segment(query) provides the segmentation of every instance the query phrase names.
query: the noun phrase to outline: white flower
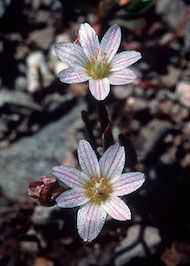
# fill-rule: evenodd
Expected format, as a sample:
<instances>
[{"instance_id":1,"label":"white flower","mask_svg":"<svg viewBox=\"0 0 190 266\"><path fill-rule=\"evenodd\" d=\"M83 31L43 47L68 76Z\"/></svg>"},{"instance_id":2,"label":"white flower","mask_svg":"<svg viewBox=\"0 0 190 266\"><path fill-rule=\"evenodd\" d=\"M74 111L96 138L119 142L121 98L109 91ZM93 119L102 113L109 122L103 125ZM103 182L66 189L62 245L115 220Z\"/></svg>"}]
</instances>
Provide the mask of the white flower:
<instances>
[{"instance_id":1,"label":"white flower","mask_svg":"<svg viewBox=\"0 0 190 266\"><path fill-rule=\"evenodd\" d=\"M89 88L93 96L98 100L104 100L110 92L110 84L115 85L124 85L133 82L136 77L135 73L127 68L129 66L141 58L141 53L134 51L126 51L116 54L121 42L121 29L117 24L110 27L103 37L100 44L97 34L89 24L85 23L80 25L79 35L79 39L81 46L71 43L59 43L55 45L55 52L59 58L69 65L69 67L58 74L61 81L69 84L89 81Z\"/></svg>"},{"instance_id":2,"label":"white flower","mask_svg":"<svg viewBox=\"0 0 190 266\"><path fill-rule=\"evenodd\" d=\"M81 140L78 149L78 156L79 162L82 172L72 168L64 166L58 166L53 168L54 175L58 177L59 180L71 188L59 196L56 200L59 206L63 208L81 206L77 215L77 225L79 234L84 241L91 241L96 238L102 229L105 222L106 216L108 214L113 218L117 220L123 221L131 219L131 213L127 205L117 196L122 196L130 193L138 189L144 183L144 174L138 172L126 173L122 174L125 162L125 154L124 147L120 146L118 143L113 145L105 151L99 162L94 151L88 142L84 140Z\"/></svg>"}]
</instances>

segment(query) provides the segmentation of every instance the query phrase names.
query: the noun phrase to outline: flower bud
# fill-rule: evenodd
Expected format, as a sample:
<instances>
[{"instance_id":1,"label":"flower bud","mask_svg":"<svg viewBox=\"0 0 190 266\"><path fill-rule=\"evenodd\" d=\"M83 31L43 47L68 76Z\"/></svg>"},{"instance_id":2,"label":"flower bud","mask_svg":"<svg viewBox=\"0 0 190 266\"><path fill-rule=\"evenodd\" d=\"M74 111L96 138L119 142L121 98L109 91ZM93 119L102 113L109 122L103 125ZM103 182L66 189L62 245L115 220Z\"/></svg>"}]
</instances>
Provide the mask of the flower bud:
<instances>
[{"instance_id":1,"label":"flower bud","mask_svg":"<svg viewBox=\"0 0 190 266\"><path fill-rule=\"evenodd\" d=\"M41 176L39 181L34 181L29 183L28 192L28 193L30 197L34 202L43 206L52 206L56 204L55 199L58 196L65 190L63 187L61 187L55 178L45 176Z\"/></svg>"}]
</instances>

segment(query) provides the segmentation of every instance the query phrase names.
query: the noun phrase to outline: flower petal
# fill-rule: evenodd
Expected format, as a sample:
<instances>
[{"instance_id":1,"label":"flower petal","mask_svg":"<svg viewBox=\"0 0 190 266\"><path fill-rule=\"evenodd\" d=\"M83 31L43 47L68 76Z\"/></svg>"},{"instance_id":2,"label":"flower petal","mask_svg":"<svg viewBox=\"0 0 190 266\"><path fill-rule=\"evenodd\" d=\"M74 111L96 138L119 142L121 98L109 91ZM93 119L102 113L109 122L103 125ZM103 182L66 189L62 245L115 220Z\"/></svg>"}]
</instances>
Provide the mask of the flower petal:
<instances>
[{"instance_id":1,"label":"flower petal","mask_svg":"<svg viewBox=\"0 0 190 266\"><path fill-rule=\"evenodd\" d=\"M134 172L130 173L125 173L120 176L115 178L111 180L113 187L113 194L117 196L121 196L126 195L136 190L141 187L145 180L144 178L144 174L139 172Z\"/></svg>"},{"instance_id":2,"label":"flower petal","mask_svg":"<svg viewBox=\"0 0 190 266\"><path fill-rule=\"evenodd\" d=\"M131 214L130 210L126 204L125 204L123 200L122 200L116 196L112 196L109 201L108 201L102 205L102 206L107 213L113 218L117 220L123 221L132 219L131 218Z\"/></svg>"},{"instance_id":3,"label":"flower petal","mask_svg":"<svg viewBox=\"0 0 190 266\"><path fill-rule=\"evenodd\" d=\"M78 67L72 68L74 67L70 67L58 73L58 76L62 82L69 84L76 83L84 82L88 80L89 80L89 76L87 75L82 67Z\"/></svg>"},{"instance_id":4,"label":"flower petal","mask_svg":"<svg viewBox=\"0 0 190 266\"><path fill-rule=\"evenodd\" d=\"M116 53L120 45L121 41L121 30L119 26L117 25L112 25L107 31L103 37L100 46L101 50L104 54L104 56L108 61L109 62L111 61L113 57Z\"/></svg>"},{"instance_id":5,"label":"flower petal","mask_svg":"<svg viewBox=\"0 0 190 266\"><path fill-rule=\"evenodd\" d=\"M80 43L85 53L89 60L90 59L97 53L97 52L99 48L99 42L98 37L95 31L88 23L83 23L85 24L81 24L79 31L79 35Z\"/></svg>"},{"instance_id":6,"label":"flower petal","mask_svg":"<svg viewBox=\"0 0 190 266\"><path fill-rule=\"evenodd\" d=\"M85 174L80 171L76 169L65 166L57 166L53 168L53 173L60 181L64 183L68 186L72 188L82 188L85 184L88 178Z\"/></svg>"},{"instance_id":7,"label":"flower petal","mask_svg":"<svg viewBox=\"0 0 190 266\"><path fill-rule=\"evenodd\" d=\"M78 155L79 163L83 172L88 176L99 176L100 174L100 170L98 160L96 155L90 144L85 140L81 140L79 143L79 146L77 151Z\"/></svg>"},{"instance_id":8,"label":"flower petal","mask_svg":"<svg viewBox=\"0 0 190 266\"><path fill-rule=\"evenodd\" d=\"M87 59L86 55L84 54L83 49L79 46L75 44L71 43L59 43L54 46L54 50L57 56L68 65L71 66L75 67L76 66L84 66L85 62Z\"/></svg>"},{"instance_id":9,"label":"flower petal","mask_svg":"<svg viewBox=\"0 0 190 266\"><path fill-rule=\"evenodd\" d=\"M102 229L103 226L105 222L106 216L106 212L98 205L86 204L85 206L80 209L79 209L77 217L77 224L78 232L81 237L84 241L91 241L96 238Z\"/></svg>"},{"instance_id":10,"label":"flower petal","mask_svg":"<svg viewBox=\"0 0 190 266\"><path fill-rule=\"evenodd\" d=\"M115 85L121 85L128 84L132 82L137 78L136 74L132 71L128 69L124 69L114 72L109 76L109 80L110 84Z\"/></svg>"},{"instance_id":11,"label":"flower petal","mask_svg":"<svg viewBox=\"0 0 190 266\"><path fill-rule=\"evenodd\" d=\"M116 176L120 176L123 170L125 162L125 154L124 147L121 146L117 143L108 148L102 156L99 162L101 175L110 179L115 177Z\"/></svg>"},{"instance_id":12,"label":"flower petal","mask_svg":"<svg viewBox=\"0 0 190 266\"><path fill-rule=\"evenodd\" d=\"M59 207L66 208L70 208L82 205L89 201L89 199L84 195L84 191L81 189L75 190L77 189L71 189L66 191L56 198L56 201Z\"/></svg>"},{"instance_id":13,"label":"flower petal","mask_svg":"<svg viewBox=\"0 0 190 266\"><path fill-rule=\"evenodd\" d=\"M58 76L61 81L68 84L77 83L83 82L88 80L89 78L89 76L87 75L82 67L70 67L68 68L67 68L58 73Z\"/></svg>"},{"instance_id":14,"label":"flower petal","mask_svg":"<svg viewBox=\"0 0 190 266\"><path fill-rule=\"evenodd\" d=\"M141 52L133 51L125 51L115 55L111 63L112 67L111 71L117 71L125 68L131 65L137 61L142 57L140 53Z\"/></svg>"},{"instance_id":15,"label":"flower petal","mask_svg":"<svg viewBox=\"0 0 190 266\"><path fill-rule=\"evenodd\" d=\"M103 78L105 79L96 80L92 80L94 79L89 80L89 88L92 95L98 100L104 100L106 98L110 91L110 86L109 82L107 78Z\"/></svg>"}]
</instances>

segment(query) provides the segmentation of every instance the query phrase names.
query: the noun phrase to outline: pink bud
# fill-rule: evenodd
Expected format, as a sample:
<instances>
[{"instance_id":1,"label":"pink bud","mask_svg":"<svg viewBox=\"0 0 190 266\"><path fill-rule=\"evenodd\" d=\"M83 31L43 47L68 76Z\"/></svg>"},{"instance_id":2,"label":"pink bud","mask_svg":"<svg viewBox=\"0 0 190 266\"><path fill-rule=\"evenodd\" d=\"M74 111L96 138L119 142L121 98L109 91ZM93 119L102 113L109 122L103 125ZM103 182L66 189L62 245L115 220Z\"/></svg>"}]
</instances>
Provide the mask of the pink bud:
<instances>
[{"instance_id":1,"label":"pink bud","mask_svg":"<svg viewBox=\"0 0 190 266\"><path fill-rule=\"evenodd\" d=\"M29 195L32 200L38 204L39 204L43 206L51 206L56 204L55 199L57 197L65 190L63 187L61 187L55 178L45 176L41 176L39 181L34 181L29 183L28 192Z\"/></svg>"}]
</instances>

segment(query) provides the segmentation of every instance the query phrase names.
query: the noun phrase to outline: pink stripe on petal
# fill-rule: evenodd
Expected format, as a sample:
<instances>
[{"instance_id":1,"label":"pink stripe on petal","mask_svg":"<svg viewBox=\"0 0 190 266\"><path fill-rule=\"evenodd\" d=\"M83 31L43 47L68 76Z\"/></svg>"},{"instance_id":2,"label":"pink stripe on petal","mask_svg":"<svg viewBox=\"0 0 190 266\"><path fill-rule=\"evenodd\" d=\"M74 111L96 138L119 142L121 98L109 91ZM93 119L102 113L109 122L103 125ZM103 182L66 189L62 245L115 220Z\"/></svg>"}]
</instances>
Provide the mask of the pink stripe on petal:
<instances>
[{"instance_id":1,"label":"pink stripe on petal","mask_svg":"<svg viewBox=\"0 0 190 266\"><path fill-rule=\"evenodd\" d=\"M83 49L79 46L75 44L71 43L59 43L54 46L54 50L57 56L63 61L70 66L74 66L72 67L79 66L84 66L85 62L87 59L86 55L84 54Z\"/></svg>"},{"instance_id":2,"label":"pink stripe on petal","mask_svg":"<svg viewBox=\"0 0 190 266\"><path fill-rule=\"evenodd\" d=\"M104 54L105 57L108 61L109 62L111 61L113 57L116 53L120 45L121 41L121 30L119 26L117 25L112 25L107 31L103 37L100 46L101 50Z\"/></svg>"},{"instance_id":3,"label":"pink stripe on petal","mask_svg":"<svg viewBox=\"0 0 190 266\"><path fill-rule=\"evenodd\" d=\"M110 86L109 82L107 78L103 78L105 79L96 80L92 80L94 79L89 80L89 88L92 95L98 100L104 100L108 95L110 91Z\"/></svg>"},{"instance_id":4,"label":"pink stripe on petal","mask_svg":"<svg viewBox=\"0 0 190 266\"><path fill-rule=\"evenodd\" d=\"M111 63L112 67L111 71L117 71L125 68L131 65L137 61L142 57L140 53L135 51L125 51L115 55Z\"/></svg>"},{"instance_id":5,"label":"pink stripe on petal","mask_svg":"<svg viewBox=\"0 0 190 266\"><path fill-rule=\"evenodd\" d=\"M79 31L79 35L80 43L85 53L88 58L89 59L90 59L96 54L98 49L99 49L99 42L98 37L95 31L88 23L83 23L85 24L81 24Z\"/></svg>"},{"instance_id":6,"label":"pink stripe on petal","mask_svg":"<svg viewBox=\"0 0 190 266\"><path fill-rule=\"evenodd\" d=\"M122 221L129 220L131 219L131 214L130 210L126 204L125 204L123 200L122 200L116 196L112 196L109 201L103 204L102 206L107 213L114 219Z\"/></svg>"},{"instance_id":7,"label":"pink stripe on petal","mask_svg":"<svg viewBox=\"0 0 190 266\"><path fill-rule=\"evenodd\" d=\"M73 189L66 191L56 198L56 201L59 207L66 208L70 208L82 205L88 202L89 201L87 197L84 194L83 190L78 190Z\"/></svg>"},{"instance_id":8,"label":"pink stripe on petal","mask_svg":"<svg viewBox=\"0 0 190 266\"><path fill-rule=\"evenodd\" d=\"M113 189L113 195L120 196L126 195L131 193L135 191L139 188L141 187L145 180L144 178L144 174L139 172L133 172L131 173L125 173L123 174L119 177L112 179Z\"/></svg>"},{"instance_id":9,"label":"pink stripe on petal","mask_svg":"<svg viewBox=\"0 0 190 266\"><path fill-rule=\"evenodd\" d=\"M84 82L88 80L89 79L88 75L87 75L82 67L78 67L74 68L72 67L70 67L58 73L58 76L61 81L68 84Z\"/></svg>"},{"instance_id":10,"label":"pink stripe on petal","mask_svg":"<svg viewBox=\"0 0 190 266\"><path fill-rule=\"evenodd\" d=\"M76 188L80 187L82 188L85 184L88 179L88 178L85 174L80 171L76 169L65 166L57 166L53 168L53 173L60 181L64 183L68 186L72 188Z\"/></svg>"},{"instance_id":11,"label":"pink stripe on petal","mask_svg":"<svg viewBox=\"0 0 190 266\"><path fill-rule=\"evenodd\" d=\"M83 172L88 176L99 176L100 174L100 172L98 160L96 155L90 144L85 140L81 140L79 143L79 146L77 151L78 155L79 163Z\"/></svg>"},{"instance_id":12,"label":"pink stripe on petal","mask_svg":"<svg viewBox=\"0 0 190 266\"><path fill-rule=\"evenodd\" d=\"M111 179L115 177L116 176L120 176L123 170L125 163L125 154L124 147L121 146L117 143L107 149L100 159L99 163L100 167L101 175L103 176Z\"/></svg>"},{"instance_id":13,"label":"pink stripe on petal","mask_svg":"<svg viewBox=\"0 0 190 266\"><path fill-rule=\"evenodd\" d=\"M99 206L98 205L86 204L85 206L80 209L79 209L77 217L77 224L78 232L81 238L85 241L89 241L89 242L96 238L99 234L100 233L105 222L106 216L106 212Z\"/></svg>"},{"instance_id":14,"label":"pink stripe on petal","mask_svg":"<svg viewBox=\"0 0 190 266\"><path fill-rule=\"evenodd\" d=\"M137 77L134 72L128 69L124 69L114 72L109 76L109 80L110 84L115 85L123 85L128 84L134 81Z\"/></svg>"}]
</instances>

